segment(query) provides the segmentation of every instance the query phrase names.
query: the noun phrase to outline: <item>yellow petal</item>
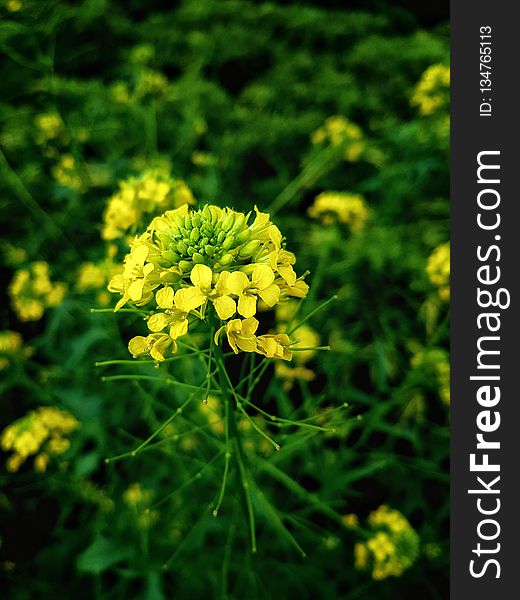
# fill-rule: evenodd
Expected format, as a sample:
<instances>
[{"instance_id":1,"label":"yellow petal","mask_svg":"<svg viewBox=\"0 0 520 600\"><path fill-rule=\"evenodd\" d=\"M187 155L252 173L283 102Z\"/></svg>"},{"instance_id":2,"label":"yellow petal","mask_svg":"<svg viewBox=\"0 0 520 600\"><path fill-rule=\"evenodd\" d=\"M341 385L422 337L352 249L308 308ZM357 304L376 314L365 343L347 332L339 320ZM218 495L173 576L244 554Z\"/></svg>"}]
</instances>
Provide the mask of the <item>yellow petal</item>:
<instances>
[{"instance_id":1,"label":"yellow petal","mask_svg":"<svg viewBox=\"0 0 520 600\"><path fill-rule=\"evenodd\" d=\"M129 298L133 301L137 301L141 299L143 295L144 279L137 279L131 283L128 289L128 294Z\"/></svg>"},{"instance_id":2,"label":"yellow petal","mask_svg":"<svg viewBox=\"0 0 520 600\"><path fill-rule=\"evenodd\" d=\"M169 321L168 317L163 313L157 313L152 315L148 321L148 327L150 331L155 332L160 332L168 325Z\"/></svg>"},{"instance_id":3,"label":"yellow petal","mask_svg":"<svg viewBox=\"0 0 520 600\"><path fill-rule=\"evenodd\" d=\"M179 318L173 322L169 332L170 337L174 340L184 335L188 332L188 325L189 325L187 317L184 316Z\"/></svg>"},{"instance_id":4,"label":"yellow petal","mask_svg":"<svg viewBox=\"0 0 520 600\"><path fill-rule=\"evenodd\" d=\"M135 263L141 266L143 266L147 257L149 252L149 248L143 244L139 246L134 246L131 252L131 256Z\"/></svg>"},{"instance_id":5,"label":"yellow petal","mask_svg":"<svg viewBox=\"0 0 520 600\"><path fill-rule=\"evenodd\" d=\"M262 290L266 288L272 284L275 278L274 273L270 266L263 264L259 264L254 267L252 275L252 286L260 290Z\"/></svg>"},{"instance_id":6,"label":"yellow petal","mask_svg":"<svg viewBox=\"0 0 520 600\"><path fill-rule=\"evenodd\" d=\"M278 303L280 296L280 288L275 284L273 284L268 287L260 291L259 294L260 298L270 307L271 307Z\"/></svg>"},{"instance_id":7,"label":"yellow petal","mask_svg":"<svg viewBox=\"0 0 520 600\"><path fill-rule=\"evenodd\" d=\"M164 361L164 353L172 343L172 339L166 334L159 337L158 338L153 345L150 351L150 354L152 358L158 361Z\"/></svg>"},{"instance_id":8,"label":"yellow petal","mask_svg":"<svg viewBox=\"0 0 520 600\"><path fill-rule=\"evenodd\" d=\"M234 300L228 296L221 296L212 301L218 316L222 320L226 320L230 318L236 311L236 304Z\"/></svg>"},{"instance_id":9,"label":"yellow petal","mask_svg":"<svg viewBox=\"0 0 520 600\"><path fill-rule=\"evenodd\" d=\"M297 277L296 273L291 265L284 266L279 266L277 270L281 276L287 283L291 288L295 285Z\"/></svg>"},{"instance_id":10,"label":"yellow petal","mask_svg":"<svg viewBox=\"0 0 520 600\"><path fill-rule=\"evenodd\" d=\"M248 287L250 283L247 277L242 271L236 271L229 274L227 278L226 284L229 291L234 294L239 295Z\"/></svg>"},{"instance_id":11,"label":"yellow petal","mask_svg":"<svg viewBox=\"0 0 520 600\"><path fill-rule=\"evenodd\" d=\"M177 309L183 312L187 313L201 306L206 300L206 296L197 287L190 287L186 288L183 288L176 292L174 299L174 303Z\"/></svg>"},{"instance_id":12,"label":"yellow petal","mask_svg":"<svg viewBox=\"0 0 520 600\"><path fill-rule=\"evenodd\" d=\"M247 337L253 337L259 325L259 321L254 317L250 317L242 321L241 326L242 334Z\"/></svg>"},{"instance_id":13,"label":"yellow petal","mask_svg":"<svg viewBox=\"0 0 520 600\"><path fill-rule=\"evenodd\" d=\"M190 275L190 278L194 286L204 290L211 288L212 278L212 270L206 265L200 264L196 264L193 268Z\"/></svg>"},{"instance_id":14,"label":"yellow petal","mask_svg":"<svg viewBox=\"0 0 520 600\"><path fill-rule=\"evenodd\" d=\"M170 287L164 287L157 292L155 296L157 304L159 308L168 309L173 308L174 296L174 290Z\"/></svg>"},{"instance_id":15,"label":"yellow petal","mask_svg":"<svg viewBox=\"0 0 520 600\"><path fill-rule=\"evenodd\" d=\"M129 352L135 357L148 353L148 347L149 339L142 336L136 336L129 341L128 348Z\"/></svg>"},{"instance_id":16,"label":"yellow petal","mask_svg":"<svg viewBox=\"0 0 520 600\"><path fill-rule=\"evenodd\" d=\"M238 311L242 316L246 318L253 317L256 312L256 304L257 300L255 296L251 296L241 295L238 301Z\"/></svg>"}]
</instances>

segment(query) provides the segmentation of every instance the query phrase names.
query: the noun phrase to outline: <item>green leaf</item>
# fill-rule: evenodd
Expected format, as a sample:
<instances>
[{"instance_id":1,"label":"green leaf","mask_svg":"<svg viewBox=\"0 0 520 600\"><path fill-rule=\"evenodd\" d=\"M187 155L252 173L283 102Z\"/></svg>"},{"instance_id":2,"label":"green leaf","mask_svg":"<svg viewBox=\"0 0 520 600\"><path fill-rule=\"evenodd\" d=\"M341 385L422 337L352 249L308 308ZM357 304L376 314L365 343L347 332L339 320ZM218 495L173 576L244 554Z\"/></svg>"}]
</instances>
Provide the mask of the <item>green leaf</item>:
<instances>
[{"instance_id":1,"label":"green leaf","mask_svg":"<svg viewBox=\"0 0 520 600\"><path fill-rule=\"evenodd\" d=\"M129 549L120 546L103 536L99 536L77 559L77 567L79 571L83 572L99 574L106 570L111 566L129 557Z\"/></svg>"}]
</instances>

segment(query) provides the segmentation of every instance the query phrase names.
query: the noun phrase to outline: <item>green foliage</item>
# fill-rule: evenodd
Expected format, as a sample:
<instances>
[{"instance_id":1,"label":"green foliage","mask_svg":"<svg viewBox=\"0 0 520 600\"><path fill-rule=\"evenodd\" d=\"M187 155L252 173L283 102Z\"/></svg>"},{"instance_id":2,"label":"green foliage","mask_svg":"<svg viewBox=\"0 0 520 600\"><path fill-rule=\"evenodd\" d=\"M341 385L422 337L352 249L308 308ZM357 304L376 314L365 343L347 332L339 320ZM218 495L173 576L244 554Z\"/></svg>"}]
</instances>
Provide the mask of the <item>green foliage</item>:
<instances>
[{"instance_id":1,"label":"green foliage","mask_svg":"<svg viewBox=\"0 0 520 600\"><path fill-rule=\"evenodd\" d=\"M177 3L104 1L4 0L0 8L0 190L3 298L0 329L21 332L24 348L0 351L2 410L0 430L38 406L56 406L71 413L80 423L68 450L39 473L28 459L15 474L6 470L7 451L0 467L0 580L13 600L46 597L161 600L167 598L378 598L447 597L449 488L448 483L449 433L446 400L449 308L427 276L428 256L449 237L448 106L423 115L410 100L423 73L431 64L448 65L449 39L446 24L422 28L413 14L383 1L378 11L327 7L322 3L282 3L211 0ZM289 381L271 362L232 356L228 368L234 389L248 372L262 373L249 398L238 424L246 471L231 466L218 516L212 516L222 488L226 446L222 427L229 384L214 377L215 399L204 405L199 396L162 428L193 391L177 382L206 389L206 340L202 331L170 362L133 361L126 348L129 338L147 332L139 313L90 312L90 308L107 306L102 287L78 289L79 266L106 261L108 244L100 238L105 205L121 179L166 166L189 186L197 200L250 212L255 204L268 213L287 238L301 272L309 268L309 294L292 325L312 313L307 323L332 350L316 352L305 365L312 376ZM383 503L403 513L420 537L419 557L399 576L376 581L354 566L354 546L365 533L345 526L344 515L354 513L363 519ZM41 259L49 263L51 280L68 284L66 298L37 321L20 321L10 302L8 287L15 272ZM345 223L312 220L306 211L324 190L363 195L370 216L358 232ZM361 138L332 143L314 134L335 114L360 128ZM251 553L251 510L254 515L257 552ZM261 429L282 447L278 453L256 429ZM115 251L120 259L127 245L122 239ZM130 452L155 435L135 456Z\"/></svg>"}]
</instances>

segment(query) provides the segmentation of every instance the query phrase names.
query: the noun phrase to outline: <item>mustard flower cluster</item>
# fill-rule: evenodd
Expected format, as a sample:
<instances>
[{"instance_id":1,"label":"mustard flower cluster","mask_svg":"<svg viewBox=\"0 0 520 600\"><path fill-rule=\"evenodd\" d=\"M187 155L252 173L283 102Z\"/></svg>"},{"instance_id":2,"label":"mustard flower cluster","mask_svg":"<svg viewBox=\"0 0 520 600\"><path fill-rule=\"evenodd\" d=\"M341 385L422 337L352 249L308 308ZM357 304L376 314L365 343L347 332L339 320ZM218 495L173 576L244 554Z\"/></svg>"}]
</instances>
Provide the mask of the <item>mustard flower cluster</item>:
<instances>
[{"instance_id":1,"label":"mustard flower cluster","mask_svg":"<svg viewBox=\"0 0 520 600\"><path fill-rule=\"evenodd\" d=\"M16 271L9 286L9 293L13 309L21 321L35 321L40 319L47 308L58 306L62 301L66 292L66 284L59 282L51 282L49 274L49 267L46 262L38 261L31 264L26 268Z\"/></svg>"},{"instance_id":2,"label":"mustard flower cluster","mask_svg":"<svg viewBox=\"0 0 520 600\"><path fill-rule=\"evenodd\" d=\"M381 580L391 576L398 577L415 562L419 554L420 542L419 536L404 516L398 511L383 505L369 514L368 521L370 533L366 541L355 544L354 550L355 568L359 570L371 570L372 579ZM347 515L350 519L350 525L345 519L345 524L350 527L357 527L357 518L354 519L355 515Z\"/></svg>"},{"instance_id":3,"label":"mustard flower cluster","mask_svg":"<svg viewBox=\"0 0 520 600\"><path fill-rule=\"evenodd\" d=\"M52 407L40 407L12 423L4 429L0 437L1 450L13 452L6 462L6 468L11 472L16 472L29 456L35 455L34 466L37 471L44 472L47 467L50 457L63 454L70 447L70 442L67 436L79 427L79 422L68 412Z\"/></svg>"},{"instance_id":4,"label":"mustard flower cluster","mask_svg":"<svg viewBox=\"0 0 520 600\"><path fill-rule=\"evenodd\" d=\"M362 130L359 126L342 116L336 115L327 118L322 126L316 130L311 135L311 141L313 145L317 145L328 144L332 146L338 146L344 149L344 156L345 160L352 162L358 161L364 153L366 146Z\"/></svg>"},{"instance_id":5,"label":"mustard flower cluster","mask_svg":"<svg viewBox=\"0 0 520 600\"><path fill-rule=\"evenodd\" d=\"M52 112L38 114L35 119L35 123L37 131L36 138L36 142L40 144L44 144L49 141L54 140L60 137L64 130L64 124L60 116L56 113Z\"/></svg>"},{"instance_id":6,"label":"mustard flower cluster","mask_svg":"<svg viewBox=\"0 0 520 600\"><path fill-rule=\"evenodd\" d=\"M80 169L75 158L70 154L66 153L61 155L56 165L52 169L52 174L54 178L58 183L75 191L80 192L85 189L85 183L81 175Z\"/></svg>"},{"instance_id":7,"label":"mustard flower cluster","mask_svg":"<svg viewBox=\"0 0 520 600\"><path fill-rule=\"evenodd\" d=\"M370 216L370 212L362 195L329 191L320 193L315 199L314 202L308 209L308 213L311 218L319 220L326 225L338 222L349 226L352 231L358 231L362 230Z\"/></svg>"},{"instance_id":8,"label":"mustard flower cluster","mask_svg":"<svg viewBox=\"0 0 520 600\"><path fill-rule=\"evenodd\" d=\"M418 107L419 113L424 116L431 115L441 110L447 110L449 105L450 72L450 68L442 64L433 64L425 70L415 88L411 98L411 104Z\"/></svg>"},{"instance_id":9,"label":"mustard flower cluster","mask_svg":"<svg viewBox=\"0 0 520 600\"><path fill-rule=\"evenodd\" d=\"M152 305L153 315L148 318L149 336L136 336L129 342L129 350L135 357L148 354L156 360L163 360L165 351L175 352L177 348L176 340L187 334L190 327L200 320L212 321L219 326L214 337L216 344L224 333L234 352L257 352L267 357L291 360L290 338L284 333L257 335L259 322L255 317L256 311L272 308L291 297L304 298L309 286L294 272L295 256L284 248L284 238L279 230L270 220L268 214L259 212L256 208L254 221L249 225L251 215L210 205L196 211L185 205L153 219L145 233L135 238L125 259L123 273L114 277L109 284L109 290L121 295L116 311L130 301L137 306Z\"/></svg>"},{"instance_id":10,"label":"mustard flower cluster","mask_svg":"<svg viewBox=\"0 0 520 600\"><path fill-rule=\"evenodd\" d=\"M0 331L0 372L10 366L12 360L17 358L22 359L32 354L32 348L26 347L23 346L23 340L21 334L13 331L6 330L4 331Z\"/></svg>"},{"instance_id":11,"label":"mustard flower cluster","mask_svg":"<svg viewBox=\"0 0 520 600\"><path fill-rule=\"evenodd\" d=\"M137 227L144 225L144 219L150 219L155 214L187 204L192 205L195 201L190 189L182 180L173 179L167 169L154 169L145 171L138 177L131 177L119 183L119 190L109 198L104 215L104 222L102 232L103 240L113 240L122 237Z\"/></svg>"},{"instance_id":12,"label":"mustard flower cluster","mask_svg":"<svg viewBox=\"0 0 520 600\"><path fill-rule=\"evenodd\" d=\"M450 301L450 243L448 242L435 248L429 257L427 262L426 271L430 282L437 288L439 297L444 303Z\"/></svg>"}]
</instances>

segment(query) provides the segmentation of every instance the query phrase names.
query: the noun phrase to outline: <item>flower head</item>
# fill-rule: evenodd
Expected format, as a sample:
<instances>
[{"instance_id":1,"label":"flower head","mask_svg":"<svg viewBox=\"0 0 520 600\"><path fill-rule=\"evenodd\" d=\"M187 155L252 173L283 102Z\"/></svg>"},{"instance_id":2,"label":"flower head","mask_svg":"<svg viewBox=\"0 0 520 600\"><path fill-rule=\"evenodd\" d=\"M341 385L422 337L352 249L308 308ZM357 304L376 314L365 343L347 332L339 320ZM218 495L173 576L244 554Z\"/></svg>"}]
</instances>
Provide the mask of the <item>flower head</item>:
<instances>
[{"instance_id":1,"label":"flower head","mask_svg":"<svg viewBox=\"0 0 520 600\"><path fill-rule=\"evenodd\" d=\"M34 467L39 471L45 471L50 457L63 454L70 447L70 442L67 436L79 427L79 422L69 413L54 407L40 407L12 423L4 429L0 436L0 445L3 450L12 452L6 463L7 469L12 472L16 472L29 456L35 455Z\"/></svg>"},{"instance_id":2,"label":"flower head","mask_svg":"<svg viewBox=\"0 0 520 600\"><path fill-rule=\"evenodd\" d=\"M66 284L59 282L51 282L48 263L41 261L32 263L26 268L16 271L9 287L12 306L21 321L35 321L40 319L47 308L58 306L64 298L66 290Z\"/></svg>"},{"instance_id":3,"label":"flower head","mask_svg":"<svg viewBox=\"0 0 520 600\"><path fill-rule=\"evenodd\" d=\"M121 295L115 310L130 302L137 306L146 306L151 312L147 320L151 335L134 337L128 348L134 356L149 354L158 360L164 359L164 351L174 352L176 348L175 340L188 333L190 327L198 321L213 322L219 332L215 339L220 340L220 333L224 332L234 352L256 352L270 358L291 359L290 339L283 332L255 335L260 323L255 317L259 310L272 308L291 297L304 298L309 288L293 269L297 258L285 248L285 241L279 229L271 222L268 214L255 210L254 216L225 208L209 205L200 210L193 210L186 204L153 219L146 231L134 239L124 263L124 270L110 281L109 290Z\"/></svg>"},{"instance_id":4,"label":"flower head","mask_svg":"<svg viewBox=\"0 0 520 600\"><path fill-rule=\"evenodd\" d=\"M392 576L398 577L415 562L419 553L419 537L406 518L398 511L383 505L376 510L370 513L367 521L370 533L366 541L356 543L354 549L354 565L357 570L364 570L371 569L372 579L379 580ZM346 527L350 528L358 523L356 515L348 515L344 522Z\"/></svg>"}]
</instances>

